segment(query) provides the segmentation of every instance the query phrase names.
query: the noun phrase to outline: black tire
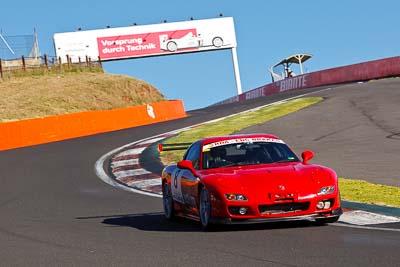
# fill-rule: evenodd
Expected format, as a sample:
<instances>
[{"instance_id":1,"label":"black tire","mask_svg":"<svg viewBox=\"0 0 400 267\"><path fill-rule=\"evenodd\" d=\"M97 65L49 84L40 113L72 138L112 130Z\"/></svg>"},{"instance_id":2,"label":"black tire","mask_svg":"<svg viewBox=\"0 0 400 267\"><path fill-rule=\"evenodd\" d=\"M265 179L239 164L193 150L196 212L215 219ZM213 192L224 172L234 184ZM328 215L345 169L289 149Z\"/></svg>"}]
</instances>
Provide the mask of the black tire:
<instances>
[{"instance_id":1,"label":"black tire","mask_svg":"<svg viewBox=\"0 0 400 267\"><path fill-rule=\"evenodd\" d=\"M167 182L164 182L162 187L163 197L163 202L164 216L167 220L171 221L175 219L174 202L172 196L172 194Z\"/></svg>"},{"instance_id":2,"label":"black tire","mask_svg":"<svg viewBox=\"0 0 400 267\"><path fill-rule=\"evenodd\" d=\"M168 51L173 52L175 52L177 49L178 48L176 43L174 41L170 41L169 43L168 41L166 48L167 46Z\"/></svg>"},{"instance_id":3,"label":"black tire","mask_svg":"<svg viewBox=\"0 0 400 267\"><path fill-rule=\"evenodd\" d=\"M221 47L223 44L223 39L220 37L216 37L214 38L213 38L212 42L213 46L217 47Z\"/></svg>"},{"instance_id":4,"label":"black tire","mask_svg":"<svg viewBox=\"0 0 400 267\"><path fill-rule=\"evenodd\" d=\"M199 212L200 222L203 229L204 230L210 230L211 227L212 229L212 225L210 221L211 217L211 203L209 194L207 189L203 187L200 189L199 204Z\"/></svg>"}]
</instances>

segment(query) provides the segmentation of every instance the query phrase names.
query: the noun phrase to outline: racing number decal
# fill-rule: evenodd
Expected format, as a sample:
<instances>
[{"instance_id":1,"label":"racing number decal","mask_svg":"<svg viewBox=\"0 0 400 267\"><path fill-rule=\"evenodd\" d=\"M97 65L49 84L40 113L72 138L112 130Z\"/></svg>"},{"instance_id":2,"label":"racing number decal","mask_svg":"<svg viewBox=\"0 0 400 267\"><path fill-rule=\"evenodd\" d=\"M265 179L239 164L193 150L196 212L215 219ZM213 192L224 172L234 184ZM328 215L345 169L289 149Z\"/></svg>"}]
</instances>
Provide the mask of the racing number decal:
<instances>
[{"instance_id":1,"label":"racing number decal","mask_svg":"<svg viewBox=\"0 0 400 267\"><path fill-rule=\"evenodd\" d=\"M176 169L172 174L172 181L173 185L171 186L172 196L175 201L182 203L184 203L183 195L182 194L181 185L182 171L178 169Z\"/></svg>"}]
</instances>

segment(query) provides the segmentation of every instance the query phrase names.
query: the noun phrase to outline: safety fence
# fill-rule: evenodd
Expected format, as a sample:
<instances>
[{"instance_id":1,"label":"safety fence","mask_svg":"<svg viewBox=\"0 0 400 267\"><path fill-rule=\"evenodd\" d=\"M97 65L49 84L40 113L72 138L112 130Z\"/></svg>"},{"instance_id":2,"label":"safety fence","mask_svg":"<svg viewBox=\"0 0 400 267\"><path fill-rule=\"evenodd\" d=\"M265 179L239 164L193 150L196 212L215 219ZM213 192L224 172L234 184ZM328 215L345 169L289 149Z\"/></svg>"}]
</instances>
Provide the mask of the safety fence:
<instances>
[{"instance_id":1,"label":"safety fence","mask_svg":"<svg viewBox=\"0 0 400 267\"><path fill-rule=\"evenodd\" d=\"M180 100L172 100L170 101L158 102L150 104L114 110L90 111L31 119L9 122L0 123L0 150L4 150L21 147L46 143L84 136L124 129L149 124L186 117L183 102Z\"/></svg>"},{"instance_id":2,"label":"safety fence","mask_svg":"<svg viewBox=\"0 0 400 267\"><path fill-rule=\"evenodd\" d=\"M393 57L345 66L309 73L282 80L262 86L214 104L217 105L237 102L241 102L256 98L298 89L303 89L351 82L364 81L389 77L400 76L400 56Z\"/></svg>"},{"instance_id":3,"label":"safety fence","mask_svg":"<svg viewBox=\"0 0 400 267\"><path fill-rule=\"evenodd\" d=\"M22 56L21 58L14 59L8 60L4 60L0 59L0 78L2 79L25 76L32 75L42 75L50 73L75 72L86 71L92 71L101 72L103 71L101 58L99 57L94 60L90 57L80 58L78 62L72 62L71 58L67 56L64 60L60 57L59 58L45 55L44 56L32 58Z\"/></svg>"}]
</instances>

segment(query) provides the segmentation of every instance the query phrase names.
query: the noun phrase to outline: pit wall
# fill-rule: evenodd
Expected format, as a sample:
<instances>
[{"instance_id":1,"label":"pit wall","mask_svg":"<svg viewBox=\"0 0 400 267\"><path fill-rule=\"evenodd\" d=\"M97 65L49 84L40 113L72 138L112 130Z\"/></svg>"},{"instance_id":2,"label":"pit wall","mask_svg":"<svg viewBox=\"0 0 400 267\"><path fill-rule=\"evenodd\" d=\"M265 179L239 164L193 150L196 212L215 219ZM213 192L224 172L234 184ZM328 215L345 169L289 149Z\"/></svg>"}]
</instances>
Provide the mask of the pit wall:
<instances>
[{"instance_id":1,"label":"pit wall","mask_svg":"<svg viewBox=\"0 0 400 267\"><path fill-rule=\"evenodd\" d=\"M4 150L34 145L46 143L95 134L123 129L165 121L186 117L184 106L182 100L173 100L114 110L92 111L75 113L9 122L0 123L0 150Z\"/></svg>"},{"instance_id":2,"label":"pit wall","mask_svg":"<svg viewBox=\"0 0 400 267\"><path fill-rule=\"evenodd\" d=\"M274 83L268 84L246 92L240 95L229 98L213 105L225 104L236 102L241 102L256 98L270 95L292 90L309 88L351 82L364 81L388 77L400 76L400 56L396 57L388 58L383 59L335 68L309 73L282 80Z\"/></svg>"}]
</instances>

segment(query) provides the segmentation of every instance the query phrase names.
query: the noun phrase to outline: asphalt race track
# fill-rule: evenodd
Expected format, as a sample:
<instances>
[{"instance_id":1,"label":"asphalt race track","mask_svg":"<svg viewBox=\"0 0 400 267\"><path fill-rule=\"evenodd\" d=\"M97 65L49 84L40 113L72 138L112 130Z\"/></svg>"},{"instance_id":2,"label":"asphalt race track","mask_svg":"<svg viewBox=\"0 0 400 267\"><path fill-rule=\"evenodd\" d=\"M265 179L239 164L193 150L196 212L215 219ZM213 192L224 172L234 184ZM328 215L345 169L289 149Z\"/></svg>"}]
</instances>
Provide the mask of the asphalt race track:
<instances>
[{"instance_id":1,"label":"asphalt race track","mask_svg":"<svg viewBox=\"0 0 400 267\"><path fill-rule=\"evenodd\" d=\"M337 172L339 177L346 177L365 180L375 183L390 185L400 187L400 179L399 168L396 163L400 158L400 79L389 79L360 84L346 85L336 89L323 92L315 95L324 96L325 102L310 107L303 111L292 114L280 119L261 125L250 127L240 133L261 132L271 132L286 140L299 155L302 150L310 149L314 151L316 156L313 162L322 164L333 168Z\"/></svg>"},{"instance_id":2,"label":"asphalt race track","mask_svg":"<svg viewBox=\"0 0 400 267\"><path fill-rule=\"evenodd\" d=\"M115 148L134 141L237 112L317 89L299 91L258 99L239 105L228 105L193 111L188 118L164 123L37 146L0 152L0 266L7 266L218 266L399 266L400 232L346 227L331 225L318 227L308 222L251 225L228 227L212 232L202 232L197 223L185 220L169 223L163 219L161 199L127 192L106 184L95 175L94 164L98 158ZM388 79L361 84L343 85L313 95L326 97L326 101L286 117L245 131L260 131L273 132L288 142L298 152L309 148L316 152L315 163L325 164L337 170L339 176L364 179L399 186L400 177L395 172L400 153L400 109L396 108L400 100L400 79Z\"/></svg>"}]
</instances>

